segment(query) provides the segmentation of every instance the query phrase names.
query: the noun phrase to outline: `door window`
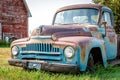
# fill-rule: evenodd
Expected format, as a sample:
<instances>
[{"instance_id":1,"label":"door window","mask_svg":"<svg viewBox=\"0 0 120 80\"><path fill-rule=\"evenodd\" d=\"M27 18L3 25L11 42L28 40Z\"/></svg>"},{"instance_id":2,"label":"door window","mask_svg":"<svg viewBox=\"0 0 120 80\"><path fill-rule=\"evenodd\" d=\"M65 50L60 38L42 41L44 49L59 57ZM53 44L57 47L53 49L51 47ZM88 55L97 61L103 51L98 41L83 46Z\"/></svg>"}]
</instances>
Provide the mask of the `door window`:
<instances>
[{"instance_id":1,"label":"door window","mask_svg":"<svg viewBox=\"0 0 120 80\"><path fill-rule=\"evenodd\" d=\"M109 12L103 12L103 13L102 17L101 22L106 21L107 22L106 26L112 26L111 21L111 16Z\"/></svg>"}]
</instances>

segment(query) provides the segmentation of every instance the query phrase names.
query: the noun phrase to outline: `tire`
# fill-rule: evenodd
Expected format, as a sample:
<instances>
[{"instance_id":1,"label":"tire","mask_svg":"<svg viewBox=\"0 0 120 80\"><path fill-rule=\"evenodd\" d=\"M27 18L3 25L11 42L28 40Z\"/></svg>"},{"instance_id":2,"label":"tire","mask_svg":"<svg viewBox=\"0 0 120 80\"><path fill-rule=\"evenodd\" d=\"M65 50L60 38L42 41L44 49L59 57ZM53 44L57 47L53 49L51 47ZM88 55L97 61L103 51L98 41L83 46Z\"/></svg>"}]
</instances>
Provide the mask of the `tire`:
<instances>
[{"instance_id":1,"label":"tire","mask_svg":"<svg viewBox=\"0 0 120 80\"><path fill-rule=\"evenodd\" d=\"M23 67L23 71L29 71L27 72L31 71L31 69Z\"/></svg>"},{"instance_id":2,"label":"tire","mask_svg":"<svg viewBox=\"0 0 120 80\"><path fill-rule=\"evenodd\" d=\"M23 67L23 70L28 71L29 69L25 67Z\"/></svg>"},{"instance_id":3,"label":"tire","mask_svg":"<svg viewBox=\"0 0 120 80\"><path fill-rule=\"evenodd\" d=\"M87 71L93 72L94 73L95 72L94 65L94 61L92 53L90 53L88 58Z\"/></svg>"}]
</instances>

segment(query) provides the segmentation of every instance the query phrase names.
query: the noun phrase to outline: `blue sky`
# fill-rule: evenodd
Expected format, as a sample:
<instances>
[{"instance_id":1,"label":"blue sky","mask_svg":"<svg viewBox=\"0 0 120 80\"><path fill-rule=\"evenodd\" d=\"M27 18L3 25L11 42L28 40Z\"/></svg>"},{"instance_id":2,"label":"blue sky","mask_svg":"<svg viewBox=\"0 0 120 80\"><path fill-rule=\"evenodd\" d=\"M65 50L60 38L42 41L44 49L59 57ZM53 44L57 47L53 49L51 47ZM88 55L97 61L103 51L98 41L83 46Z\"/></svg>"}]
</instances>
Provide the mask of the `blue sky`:
<instances>
[{"instance_id":1,"label":"blue sky","mask_svg":"<svg viewBox=\"0 0 120 80\"><path fill-rule=\"evenodd\" d=\"M76 4L91 3L92 3L92 0L26 0L28 6L32 15L33 16L29 18L29 31L32 31L34 28L39 26L40 25L51 25L54 14L57 9L64 6Z\"/></svg>"}]
</instances>

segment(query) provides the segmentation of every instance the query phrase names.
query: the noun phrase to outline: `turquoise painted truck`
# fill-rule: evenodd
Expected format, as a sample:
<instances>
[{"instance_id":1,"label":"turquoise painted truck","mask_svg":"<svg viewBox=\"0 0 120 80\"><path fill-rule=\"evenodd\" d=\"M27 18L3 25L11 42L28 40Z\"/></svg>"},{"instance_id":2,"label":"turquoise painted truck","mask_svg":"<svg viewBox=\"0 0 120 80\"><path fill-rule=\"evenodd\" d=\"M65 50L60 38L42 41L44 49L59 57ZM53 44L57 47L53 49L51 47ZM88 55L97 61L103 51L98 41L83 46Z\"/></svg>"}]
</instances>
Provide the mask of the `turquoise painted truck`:
<instances>
[{"instance_id":1,"label":"turquoise painted truck","mask_svg":"<svg viewBox=\"0 0 120 80\"><path fill-rule=\"evenodd\" d=\"M97 63L102 64L105 68L109 65L119 65L120 61L119 62L120 56L120 51L119 53L120 48L119 39L119 35L116 34L114 27L114 18L113 13L111 9L105 6L96 4L80 4L76 5L72 5L63 7L57 10L53 19L53 21L52 25L42 25L33 30L30 37L16 40L12 42L11 47L11 59L9 60L8 61L10 65L15 66L22 67L25 69L33 69L49 71L58 72L76 72L90 70L90 71L94 71L94 65Z\"/></svg>"}]
</instances>

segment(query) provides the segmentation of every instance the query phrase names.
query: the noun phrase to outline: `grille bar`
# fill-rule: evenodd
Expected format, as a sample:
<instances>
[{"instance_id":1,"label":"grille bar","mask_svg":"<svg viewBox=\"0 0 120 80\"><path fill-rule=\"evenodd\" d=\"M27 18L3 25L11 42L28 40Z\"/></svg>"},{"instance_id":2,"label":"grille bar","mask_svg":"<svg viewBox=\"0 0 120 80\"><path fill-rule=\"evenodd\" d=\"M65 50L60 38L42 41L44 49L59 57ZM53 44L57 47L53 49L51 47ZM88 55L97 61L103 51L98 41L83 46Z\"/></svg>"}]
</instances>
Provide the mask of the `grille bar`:
<instances>
[{"instance_id":1,"label":"grille bar","mask_svg":"<svg viewBox=\"0 0 120 80\"><path fill-rule=\"evenodd\" d=\"M44 52L32 51L22 51L21 54L25 55L35 53L33 54L38 54L51 55L60 55L62 53L58 52L51 52L47 53L49 52Z\"/></svg>"}]
</instances>

